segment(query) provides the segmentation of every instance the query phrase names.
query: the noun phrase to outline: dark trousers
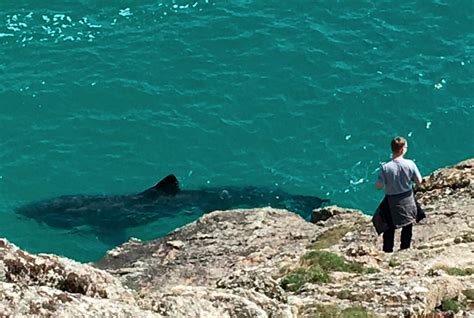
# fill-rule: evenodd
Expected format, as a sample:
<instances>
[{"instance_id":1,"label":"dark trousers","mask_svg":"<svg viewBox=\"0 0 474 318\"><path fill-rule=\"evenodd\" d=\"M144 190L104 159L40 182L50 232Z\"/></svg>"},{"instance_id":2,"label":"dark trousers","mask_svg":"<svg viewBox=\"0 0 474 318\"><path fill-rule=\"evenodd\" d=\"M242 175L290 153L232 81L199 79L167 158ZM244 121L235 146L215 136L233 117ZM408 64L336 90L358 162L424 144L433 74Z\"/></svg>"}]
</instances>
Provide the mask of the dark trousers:
<instances>
[{"instance_id":1,"label":"dark trousers","mask_svg":"<svg viewBox=\"0 0 474 318\"><path fill-rule=\"evenodd\" d=\"M383 251L387 253L393 252L394 242L395 228L392 227L384 232L383 235ZM411 243L412 235L413 224L410 224L403 227L401 233L401 240L400 249L407 249L409 248Z\"/></svg>"}]
</instances>

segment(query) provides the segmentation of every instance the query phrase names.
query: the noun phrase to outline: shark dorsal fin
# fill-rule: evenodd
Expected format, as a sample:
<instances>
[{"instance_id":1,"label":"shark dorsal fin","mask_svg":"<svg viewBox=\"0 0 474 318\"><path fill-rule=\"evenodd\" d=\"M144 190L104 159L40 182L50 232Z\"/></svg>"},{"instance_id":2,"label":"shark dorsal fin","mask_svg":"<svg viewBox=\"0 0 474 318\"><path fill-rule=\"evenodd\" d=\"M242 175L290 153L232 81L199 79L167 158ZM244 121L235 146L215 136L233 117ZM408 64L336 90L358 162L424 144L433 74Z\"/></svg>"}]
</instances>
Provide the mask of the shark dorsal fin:
<instances>
[{"instance_id":1,"label":"shark dorsal fin","mask_svg":"<svg viewBox=\"0 0 474 318\"><path fill-rule=\"evenodd\" d=\"M178 193L180 189L179 188L179 183L177 179L174 175L168 175L156 184L152 189L165 193L169 195L174 195Z\"/></svg>"}]
</instances>

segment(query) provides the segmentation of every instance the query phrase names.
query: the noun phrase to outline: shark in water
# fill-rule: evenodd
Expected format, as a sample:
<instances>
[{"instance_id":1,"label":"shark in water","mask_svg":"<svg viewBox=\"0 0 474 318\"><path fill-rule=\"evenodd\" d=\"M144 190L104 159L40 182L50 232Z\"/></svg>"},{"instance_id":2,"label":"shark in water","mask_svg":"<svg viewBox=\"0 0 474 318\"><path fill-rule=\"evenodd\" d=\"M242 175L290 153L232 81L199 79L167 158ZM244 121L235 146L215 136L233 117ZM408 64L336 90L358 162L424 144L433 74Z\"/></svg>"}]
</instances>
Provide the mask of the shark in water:
<instances>
[{"instance_id":1,"label":"shark in water","mask_svg":"<svg viewBox=\"0 0 474 318\"><path fill-rule=\"evenodd\" d=\"M29 204L17 209L17 213L44 223L52 227L74 230L87 225L102 241L114 244L119 244L126 240L125 229L153 222L162 217L179 215L183 213L200 215L207 212L240 208L253 208L269 206L276 208L282 208L306 216L310 215L311 211L329 200L324 200L314 196L292 195L280 190L267 190L255 187L238 187L207 188L196 190L181 190L177 178L173 175L168 175L154 186L138 194L122 195L68 195Z\"/></svg>"}]
</instances>

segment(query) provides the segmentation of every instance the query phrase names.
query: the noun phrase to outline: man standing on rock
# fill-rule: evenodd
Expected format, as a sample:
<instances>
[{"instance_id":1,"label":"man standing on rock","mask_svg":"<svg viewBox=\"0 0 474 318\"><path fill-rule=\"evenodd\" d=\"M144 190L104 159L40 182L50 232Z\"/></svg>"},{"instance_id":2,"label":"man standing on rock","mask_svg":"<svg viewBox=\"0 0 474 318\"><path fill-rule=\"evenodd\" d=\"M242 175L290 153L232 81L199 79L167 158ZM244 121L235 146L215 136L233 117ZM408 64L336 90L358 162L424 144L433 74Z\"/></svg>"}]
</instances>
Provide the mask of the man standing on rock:
<instances>
[{"instance_id":1,"label":"man standing on rock","mask_svg":"<svg viewBox=\"0 0 474 318\"><path fill-rule=\"evenodd\" d=\"M422 180L421 175L414 161L403 158L407 151L407 142L405 138L401 137L396 137L391 142L392 156L392 160L382 165L376 184L377 189L385 189L386 198L388 205L388 209L384 209L382 215L389 227L383 234L383 251L388 253L393 252L394 239L395 229L402 228L400 249L406 249L410 247L412 235L412 229L413 225L416 221L417 211L414 194L412 188L412 180L420 187Z\"/></svg>"}]
</instances>

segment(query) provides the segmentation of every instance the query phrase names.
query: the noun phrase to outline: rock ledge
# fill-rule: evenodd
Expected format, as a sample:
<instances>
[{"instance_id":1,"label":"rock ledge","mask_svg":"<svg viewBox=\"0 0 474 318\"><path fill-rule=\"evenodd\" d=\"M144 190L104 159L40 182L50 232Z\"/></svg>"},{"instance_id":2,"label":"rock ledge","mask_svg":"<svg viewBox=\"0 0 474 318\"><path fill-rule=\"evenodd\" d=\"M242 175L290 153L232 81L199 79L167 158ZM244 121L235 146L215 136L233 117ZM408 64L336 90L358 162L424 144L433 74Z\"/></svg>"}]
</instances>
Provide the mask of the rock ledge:
<instances>
[{"instance_id":1,"label":"rock ledge","mask_svg":"<svg viewBox=\"0 0 474 318\"><path fill-rule=\"evenodd\" d=\"M33 255L21 250L6 240L0 240L0 317L42 316L47 317L90 317L97 316L120 317L399 317L474 317L474 159L469 159L453 166L439 170L424 179L424 184L416 193L427 214L427 219L414 227L412 249L384 255L380 250L381 240L373 229L369 217L358 211L332 206L314 210L313 224L290 212L270 208L212 212L160 239L144 242L134 239L108 252L102 260L93 266L46 254Z\"/></svg>"}]
</instances>

